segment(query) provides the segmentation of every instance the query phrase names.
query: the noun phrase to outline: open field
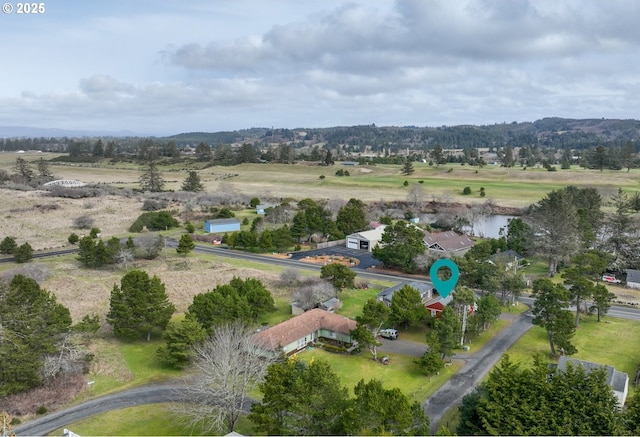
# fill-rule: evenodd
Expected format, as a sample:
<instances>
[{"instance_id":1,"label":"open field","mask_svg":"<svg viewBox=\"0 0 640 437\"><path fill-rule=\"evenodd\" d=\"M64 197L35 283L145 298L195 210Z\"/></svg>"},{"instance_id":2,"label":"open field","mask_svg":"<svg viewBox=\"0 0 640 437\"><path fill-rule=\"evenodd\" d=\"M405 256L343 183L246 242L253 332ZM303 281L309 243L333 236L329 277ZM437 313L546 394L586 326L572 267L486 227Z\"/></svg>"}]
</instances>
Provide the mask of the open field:
<instances>
[{"instance_id":1,"label":"open field","mask_svg":"<svg viewBox=\"0 0 640 437\"><path fill-rule=\"evenodd\" d=\"M481 168L451 164L436 167L421 163L414 163L415 172L409 176L400 175L401 165L345 166L338 164L328 167L302 162L294 165L278 164L244 164L228 167L216 166L198 170L207 191L229 190L247 195L268 198L337 198L346 200L355 197L364 201L395 200L406 200L408 188L403 186L405 180L410 184L422 181L427 200L434 199L476 203L491 199L497 204L503 206L524 207L539 200L549 191L569 185L596 187L605 195L616 192L619 186L628 191L637 191L640 180L640 168L629 172L608 170L603 171L587 170L578 167L550 172L542 168L504 168L491 165ZM137 188L140 171L136 164L126 163L109 164L106 160L97 164L82 164L52 163L50 167L57 178L76 179L89 183L105 183L120 187ZM166 182L166 189L179 190L188 170L196 168L196 162L187 162L163 167L163 176ZM17 155L7 152L0 154L0 168L11 172ZM41 157L47 159L58 155L33 153L19 156L27 160L34 161ZM334 176L337 169L347 169L351 174L347 177ZM465 186L471 187L474 194L463 196L462 191ZM484 198L478 195L480 187L484 187L487 194Z\"/></svg>"}]
</instances>

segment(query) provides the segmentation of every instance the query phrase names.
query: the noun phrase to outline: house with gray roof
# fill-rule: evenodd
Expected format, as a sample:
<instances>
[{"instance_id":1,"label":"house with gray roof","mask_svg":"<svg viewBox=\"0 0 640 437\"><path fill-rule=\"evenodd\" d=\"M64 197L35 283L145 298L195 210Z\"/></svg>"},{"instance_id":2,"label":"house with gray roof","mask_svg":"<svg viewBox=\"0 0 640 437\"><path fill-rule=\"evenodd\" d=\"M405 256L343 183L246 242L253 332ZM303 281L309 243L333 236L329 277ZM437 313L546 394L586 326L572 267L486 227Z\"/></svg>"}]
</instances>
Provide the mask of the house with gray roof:
<instances>
[{"instance_id":1,"label":"house with gray roof","mask_svg":"<svg viewBox=\"0 0 640 437\"><path fill-rule=\"evenodd\" d=\"M627 269L626 272L626 286L630 288L639 289L640 289L640 270Z\"/></svg>"},{"instance_id":2,"label":"house with gray roof","mask_svg":"<svg viewBox=\"0 0 640 437\"><path fill-rule=\"evenodd\" d=\"M423 302L429 302L432 298L433 285L431 283L416 281L405 281L383 290L377 294L377 300L381 302L385 303L385 305L390 306L394 293L399 290L404 286L407 285L417 290L420 294L422 298Z\"/></svg>"},{"instance_id":3,"label":"house with gray roof","mask_svg":"<svg viewBox=\"0 0 640 437\"><path fill-rule=\"evenodd\" d=\"M595 369L604 369L606 374L606 381L613 391L618 400L621 409L624 405L628 392L629 377L627 373L618 371L614 367L606 365L571 358L563 355L559 359L556 369L556 371L566 371L569 362L574 368L580 366L588 373Z\"/></svg>"},{"instance_id":4,"label":"house with gray roof","mask_svg":"<svg viewBox=\"0 0 640 437\"><path fill-rule=\"evenodd\" d=\"M439 232L431 232L425 231L423 240L430 253L436 254L440 257L450 258L454 256L463 256L476 242L466 235L460 235L453 231Z\"/></svg>"}]
</instances>

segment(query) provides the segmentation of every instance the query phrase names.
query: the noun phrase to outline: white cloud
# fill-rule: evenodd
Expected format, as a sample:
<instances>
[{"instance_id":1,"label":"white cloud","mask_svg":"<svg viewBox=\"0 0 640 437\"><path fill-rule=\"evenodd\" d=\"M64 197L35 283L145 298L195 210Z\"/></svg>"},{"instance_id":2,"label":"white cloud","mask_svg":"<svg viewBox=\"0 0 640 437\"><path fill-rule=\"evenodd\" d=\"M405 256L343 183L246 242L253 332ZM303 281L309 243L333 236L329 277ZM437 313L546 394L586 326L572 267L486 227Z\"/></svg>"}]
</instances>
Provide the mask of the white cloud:
<instances>
[{"instance_id":1,"label":"white cloud","mask_svg":"<svg viewBox=\"0 0 640 437\"><path fill-rule=\"evenodd\" d=\"M4 124L40 125L44 127L127 129L148 132L171 133L188 130L227 130L260 125L294 127L369 123L407 125L431 125L533 120L545 116L634 118L640 80L640 33L636 29L640 3L624 1L569 0L560 2L549 0L396 0L301 2L293 0L177 3L166 1L84 5L67 19L55 9L39 22L0 27L0 37L22 44L4 44L0 49L8 79L0 82L0 114Z\"/></svg>"}]
</instances>

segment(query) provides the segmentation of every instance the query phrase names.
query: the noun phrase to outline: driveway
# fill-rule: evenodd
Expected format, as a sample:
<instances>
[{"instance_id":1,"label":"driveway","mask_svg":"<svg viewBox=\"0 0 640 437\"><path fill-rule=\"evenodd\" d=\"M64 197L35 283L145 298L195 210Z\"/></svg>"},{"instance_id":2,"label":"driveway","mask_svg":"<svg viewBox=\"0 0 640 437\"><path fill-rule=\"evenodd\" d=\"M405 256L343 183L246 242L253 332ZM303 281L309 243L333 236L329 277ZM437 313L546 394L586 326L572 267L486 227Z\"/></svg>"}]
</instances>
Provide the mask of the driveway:
<instances>
[{"instance_id":1,"label":"driveway","mask_svg":"<svg viewBox=\"0 0 640 437\"><path fill-rule=\"evenodd\" d=\"M356 267L359 269L365 270L373 266L380 265L380 261L374 259L371 253L362 250L350 249L340 245L341 246L335 246L322 249L316 249L300 252L293 252L290 259L295 260L300 260L306 257L325 255L336 255L358 259L359 263Z\"/></svg>"}]
</instances>

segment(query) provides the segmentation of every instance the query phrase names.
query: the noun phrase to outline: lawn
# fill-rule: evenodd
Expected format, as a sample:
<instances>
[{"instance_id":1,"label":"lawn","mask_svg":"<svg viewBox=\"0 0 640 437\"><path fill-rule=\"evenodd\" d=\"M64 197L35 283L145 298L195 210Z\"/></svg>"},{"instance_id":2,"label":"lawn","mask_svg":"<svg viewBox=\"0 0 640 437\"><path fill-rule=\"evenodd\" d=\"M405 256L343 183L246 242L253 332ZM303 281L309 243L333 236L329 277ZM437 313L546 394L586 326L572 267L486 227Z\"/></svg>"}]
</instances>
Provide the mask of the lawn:
<instances>
[{"instance_id":1,"label":"lawn","mask_svg":"<svg viewBox=\"0 0 640 437\"><path fill-rule=\"evenodd\" d=\"M83 435L124 436L180 436L189 435L200 436L209 434L201 429L192 429L181 423L171 410L171 404L154 404L121 409L101 414L65 426L76 434ZM56 436L63 435L63 429L59 429L49 435Z\"/></svg>"},{"instance_id":2,"label":"lawn","mask_svg":"<svg viewBox=\"0 0 640 437\"><path fill-rule=\"evenodd\" d=\"M367 289L347 289L340 291L339 296L342 302L342 307L337 312L337 313L349 318L353 319L362 314L362 310L366 301L370 299L375 299L381 289L377 288L369 288Z\"/></svg>"},{"instance_id":3,"label":"lawn","mask_svg":"<svg viewBox=\"0 0 640 437\"><path fill-rule=\"evenodd\" d=\"M368 350L356 355L335 354L319 349L311 349L299 355L299 359L309 362L313 360L322 360L330 363L332 368L339 377L341 384L351 389L362 379L366 381L373 379L381 380L386 388L397 387L413 401L423 402L451 377L460 368L457 363L444 369L438 376L428 377L421 374L413 361L414 357L392 354L388 354L391 364L387 366L373 360Z\"/></svg>"},{"instance_id":4,"label":"lawn","mask_svg":"<svg viewBox=\"0 0 640 437\"><path fill-rule=\"evenodd\" d=\"M159 340L132 342L125 342L110 338L99 338L93 340L89 349L96 355L86 379L93 381L88 390L80 395L80 400L98 396L132 387L179 377L181 372L163 366L156 356L156 351L164 342Z\"/></svg>"},{"instance_id":5,"label":"lawn","mask_svg":"<svg viewBox=\"0 0 640 437\"><path fill-rule=\"evenodd\" d=\"M599 324L595 316L583 316L573 341L579 352L571 357L613 366L618 370L627 373L632 381L640 364L640 357L634 352L640 350L640 338L637 334L640 329L640 321L635 321L610 317L606 317ZM549 358L550 350L547 334L542 328L535 326L520 339L507 351L514 362L519 362L522 367L529 367L532 363L532 357L538 352Z\"/></svg>"}]
</instances>

